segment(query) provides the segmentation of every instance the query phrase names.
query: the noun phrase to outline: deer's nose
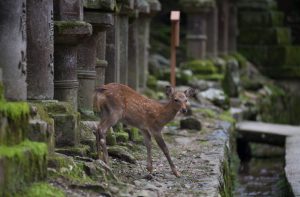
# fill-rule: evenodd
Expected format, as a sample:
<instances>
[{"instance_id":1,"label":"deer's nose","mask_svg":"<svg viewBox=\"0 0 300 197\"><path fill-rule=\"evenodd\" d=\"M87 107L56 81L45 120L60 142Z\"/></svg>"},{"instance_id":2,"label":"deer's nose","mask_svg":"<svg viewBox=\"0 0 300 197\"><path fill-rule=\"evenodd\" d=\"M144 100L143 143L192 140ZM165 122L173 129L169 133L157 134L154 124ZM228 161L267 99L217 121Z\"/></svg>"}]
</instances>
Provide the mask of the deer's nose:
<instances>
[{"instance_id":1,"label":"deer's nose","mask_svg":"<svg viewBox=\"0 0 300 197\"><path fill-rule=\"evenodd\" d=\"M181 111L182 113L186 113L187 111L187 109L186 108L182 108Z\"/></svg>"}]
</instances>

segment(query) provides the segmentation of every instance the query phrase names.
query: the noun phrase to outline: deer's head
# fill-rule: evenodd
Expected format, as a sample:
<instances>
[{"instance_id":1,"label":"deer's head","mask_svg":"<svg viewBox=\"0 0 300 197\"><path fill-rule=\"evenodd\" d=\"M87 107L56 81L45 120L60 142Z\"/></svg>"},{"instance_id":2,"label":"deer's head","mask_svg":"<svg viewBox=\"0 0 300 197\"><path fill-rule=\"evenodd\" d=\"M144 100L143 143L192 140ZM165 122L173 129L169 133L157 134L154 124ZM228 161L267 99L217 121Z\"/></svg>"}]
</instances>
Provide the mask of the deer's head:
<instances>
[{"instance_id":1,"label":"deer's head","mask_svg":"<svg viewBox=\"0 0 300 197\"><path fill-rule=\"evenodd\" d=\"M188 89L183 92L179 91L175 91L175 88L174 88L170 86L166 86L166 94L169 98L171 103L178 107L178 110L179 108L180 112L185 113L187 112L187 107L189 103L188 102L188 98L194 96L195 94L195 89L191 88Z\"/></svg>"}]
</instances>

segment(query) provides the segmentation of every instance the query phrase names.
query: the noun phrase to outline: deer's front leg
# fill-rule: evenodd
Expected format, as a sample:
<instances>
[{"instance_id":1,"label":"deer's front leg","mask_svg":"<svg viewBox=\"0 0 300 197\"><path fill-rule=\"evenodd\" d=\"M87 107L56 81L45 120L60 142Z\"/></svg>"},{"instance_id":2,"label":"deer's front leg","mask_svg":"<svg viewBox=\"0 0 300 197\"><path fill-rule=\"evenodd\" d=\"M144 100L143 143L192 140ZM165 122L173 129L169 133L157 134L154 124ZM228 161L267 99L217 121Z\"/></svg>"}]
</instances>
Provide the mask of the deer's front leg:
<instances>
[{"instance_id":1,"label":"deer's front leg","mask_svg":"<svg viewBox=\"0 0 300 197\"><path fill-rule=\"evenodd\" d=\"M147 150L147 169L149 173L152 173L153 172L152 159L152 150L151 137L150 133L146 130L143 130L141 131L143 136L145 145Z\"/></svg>"},{"instance_id":2,"label":"deer's front leg","mask_svg":"<svg viewBox=\"0 0 300 197\"><path fill-rule=\"evenodd\" d=\"M152 132L155 139L158 145L165 155L168 161L170 166L173 173L176 177L180 177L180 173L177 171L176 167L171 159L169 152L169 151L162 136L161 132Z\"/></svg>"}]
</instances>

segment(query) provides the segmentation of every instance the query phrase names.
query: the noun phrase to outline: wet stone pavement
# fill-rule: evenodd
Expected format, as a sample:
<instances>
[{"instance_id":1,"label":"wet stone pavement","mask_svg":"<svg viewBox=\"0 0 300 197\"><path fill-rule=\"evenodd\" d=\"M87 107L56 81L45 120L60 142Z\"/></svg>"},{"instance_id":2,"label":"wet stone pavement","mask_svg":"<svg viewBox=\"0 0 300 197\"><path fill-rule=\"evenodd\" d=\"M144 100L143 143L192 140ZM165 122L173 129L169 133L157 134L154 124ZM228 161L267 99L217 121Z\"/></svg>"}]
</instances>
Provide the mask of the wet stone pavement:
<instances>
[{"instance_id":1,"label":"wet stone pavement","mask_svg":"<svg viewBox=\"0 0 300 197\"><path fill-rule=\"evenodd\" d=\"M227 157L229 145L229 137L228 130L231 125L225 122L221 123L214 122L201 119L202 125L202 130L198 131L178 130L166 127L163 132L173 161L181 173L181 177L177 178L172 174L168 163L164 155L159 149L154 141L153 160L154 174L148 174L146 168L146 150L144 146L140 146L134 145L134 149L133 153L137 160L137 164L131 164L121 161L115 159L111 161L113 172L124 182L129 183L134 185L133 196L183 196L219 196L219 187L223 179L222 170L222 163Z\"/></svg>"}]
</instances>

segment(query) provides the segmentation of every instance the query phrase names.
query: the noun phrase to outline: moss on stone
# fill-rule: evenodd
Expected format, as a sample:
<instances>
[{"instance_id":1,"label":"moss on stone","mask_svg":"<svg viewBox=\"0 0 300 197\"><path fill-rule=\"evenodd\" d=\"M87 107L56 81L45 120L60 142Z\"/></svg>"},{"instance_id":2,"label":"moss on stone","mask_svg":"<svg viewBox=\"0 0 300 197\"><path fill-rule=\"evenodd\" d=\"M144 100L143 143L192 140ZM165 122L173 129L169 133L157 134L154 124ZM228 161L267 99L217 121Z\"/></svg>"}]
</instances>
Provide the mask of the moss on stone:
<instances>
[{"instance_id":1,"label":"moss on stone","mask_svg":"<svg viewBox=\"0 0 300 197\"><path fill-rule=\"evenodd\" d=\"M148 75L147 84L148 87L154 90L156 90L157 86L157 81L156 77L152 75Z\"/></svg>"},{"instance_id":2,"label":"moss on stone","mask_svg":"<svg viewBox=\"0 0 300 197\"><path fill-rule=\"evenodd\" d=\"M186 12L191 12L207 8L215 7L216 5L216 1L214 0L180 0L180 3L183 7Z\"/></svg>"},{"instance_id":3,"label":"moss on stone","mask_svg":"<svg viewBox=\"0 0 300 197\"><path fill-rule=\"evenodd\" d=\"M71 156L88 156L90 152L90 147L88 145L84 145L80 144L76 146L67 147L57 148L55 150L56 152Z\"/></svg>"},{"instance_id":4,"label":"moss on stone","mask_svg":"<svg viewBox=\"0 0 300 197\"><path fill-rule=\"evenodd\" d=\"M116 145L117 141L116 143L116 138L115 134L111 128L107 133L106 138L106 144L112 146Z\"/></svg>"},{"instance_id":5,"label":"moss on stone","mask_svg":"<svg viewBox=\"0 0 300 197\"><path fill-rule=\"evenodd\" d=\"M211 60L191 60L193 61L186 62L183 66L182 68L192 70L193 73L197 75L208 75L217 74L218 70L218 69Z\"/></svg>"},{"instance_id":6,"label":"moss on stone","mask_svg":"<svg viewBox=\"0 0 300 197\"><path fill-rule=\"evenodd\" d=\"M1 101L0 102L0 121L1 128L0 126L1 131L0 136L0 144L12 145L17 144L24 140L28 129L29 107L27 103L23 102L7 102L3 100Z\"/></svg>"},{"instance_id":7,"label":"moss on stone","mask_svg":"<svg viewBox=\"0 0 300 197\"><path fill-rule=\"evenodd\" d=\"M1 81L0 84L0 101L3 101L4 99L4 87ZM0 72L0 74L1 74L1 73Z\"/></svg>"},{"instance_id":8,"label":"moss on stone","mask_svg":"<svg viewBox=\"0 0 300 197\"><path fill-rule=\"evenodd\" d=\"M224 121L229 122L233 124L237 121L232 117L232 116L229 111L225 111L219 115L219 119L223 120Z\"/></svg>"},{"instance_id":9,"label":"moss on stone","mask_svg":"<svg viewBox=\"0 0 300 197\"><path fill-rule=\"evenodd\" d=\"M208 80L215 81L219 81L223 80L224 76L223 74L217 74L205 75L201 75L197 74L199 75L195 75L196 78L200 80Z\"/></svg>"},{"instance_id":10,"label":"moss on stone","mask_svg":"<svg viewBox=\"0 0 300 197\"><path fill-rule=\"evenodd\" d=\"M115 10L115 5L116 7L115 1L107 0L85 0L84 3L84 7L90 9L95 9L108 12L114 12Z\"/></svg>"},{"instance_id":11,"label":"moss on stone","mask_svg":"<svg viewBox=\"0 0 300 197\"><path fill-rule=\"evenodd\" d=\"M129 136L129 140L135 142L140 141L138 140L142 137L141 136L139 132L139 129L135 128L130 128L132 129L127 129L126 132L127 132Z\"/></svg>"},{"instance_id":12,"label":"moss on stone","mask_svg":"<svg viewBox=\"0 0 300 197\"><path fill-rule=\"evenodd\" d=\"M200 113L204 116L208 118L215 118L217 117L217 113L211 109L201 108L197 108L197 109L192 111L195 111L193 112Z\"/></svg>"},{"instance_id":13,"label":"moss on stone","mask_svg":"<svg viewBox=\"0 0 300 197\"><path fill-rule=\"evenodd\" d=\"M0 169L3 173L2 176L4 181L0 183L0 196L5 196L13 194L18 190L23 188L29 184L34 181L42 180L46 177L47 169L47 152L48 152L46 144L42 143L34 142L28 141L30 140L26 140L21 143L17 145L13 146L0 146L0 160L1 162Z\"/></svg>"},{"instance_id":14,"label":"moss on stone","mask_svg":"<svg viewBox=\"0 0 300 197\"><path fill-rule=\"evenodd\" d=\"M21 192L17 194L16 193L16 197L62 197L66 196L64 192L58 188L56 188L47 183L43 182L38 182L40 183L35 183Z\"/></svg>"},{"instance_id":15,"label":"moss on stone","mask_svg":"<svg viewBox=\"0 0 300 197\"><path fill-rule=\"evenodd\" d=\"M128 142L129 138L129 137L128 133L124 132L117 132L115 133L116 139L116 140L118 143L123 142Z\"/></svg>"},{"instance_id":16,"label":"moss on stone","mask_svg":"<svg viewBox=\"0 0 300 197\"><path fill-rule=\"evenodd\" d=\"M0 114L5 117L9 118L10 120L17 121L28 118L29 112L29 106L27 103L23 102L10 102L0 101Z\"/></svg>"},{"instance_id":17,"label":"moss on stone","mask_svg":"<svg viewBox=\"0 0 300 197\"><path fill-rule=\"evenodd\" d=\"M55 33L60 34L78 34L79 32L82 34L89 34L92 32L92 28L91 24L87 23L83 21L55 21L54 24L54 29Z\"/></svg>"}]
</instances>

